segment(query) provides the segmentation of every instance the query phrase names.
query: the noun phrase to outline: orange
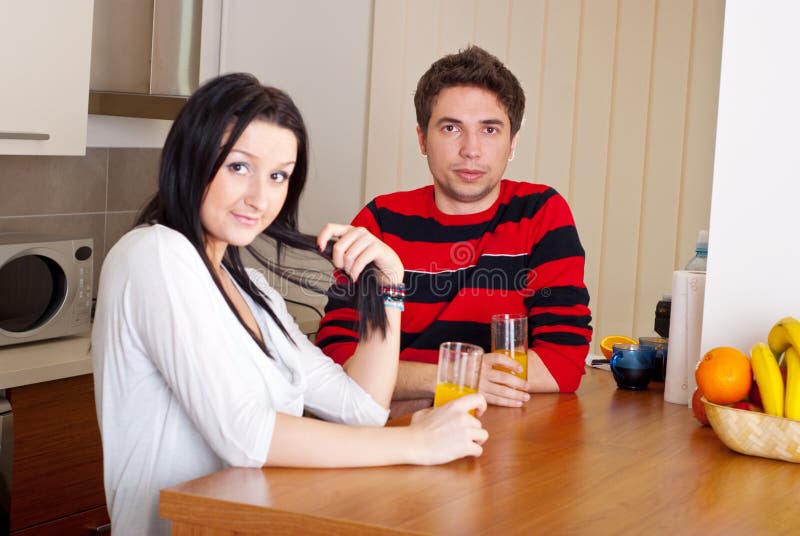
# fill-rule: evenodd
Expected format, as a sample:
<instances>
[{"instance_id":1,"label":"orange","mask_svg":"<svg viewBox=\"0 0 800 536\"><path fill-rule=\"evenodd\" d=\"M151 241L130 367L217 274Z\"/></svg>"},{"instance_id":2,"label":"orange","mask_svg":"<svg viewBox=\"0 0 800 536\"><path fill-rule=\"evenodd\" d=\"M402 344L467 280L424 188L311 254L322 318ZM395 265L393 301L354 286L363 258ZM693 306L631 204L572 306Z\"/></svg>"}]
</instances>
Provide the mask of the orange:
<instances>
[{"instance_id":1,"label":"orange","mask_svg":"<svg viewBox=\"0 0 800 536\"><path fill-rule=\"evenodd\" d=\"M601 352L606 359L611 359L614 344L636 344L639 342L627 336L617 335L610 335L603 338L600 342Z\"/></svg>"},{"instance_id":2,"label":"orange","mask_svg":"<svg viewBox=\"0 0 800 536\"><path fill-rule=\"evenodd\" d=\"M723 405L738 402L746 397L751 387L753 374L749 360L745 354L736 348L728 347L717 347L707 352L696 367L695 376L698 388L709 402Z\"/></svg>"}]
</instances>

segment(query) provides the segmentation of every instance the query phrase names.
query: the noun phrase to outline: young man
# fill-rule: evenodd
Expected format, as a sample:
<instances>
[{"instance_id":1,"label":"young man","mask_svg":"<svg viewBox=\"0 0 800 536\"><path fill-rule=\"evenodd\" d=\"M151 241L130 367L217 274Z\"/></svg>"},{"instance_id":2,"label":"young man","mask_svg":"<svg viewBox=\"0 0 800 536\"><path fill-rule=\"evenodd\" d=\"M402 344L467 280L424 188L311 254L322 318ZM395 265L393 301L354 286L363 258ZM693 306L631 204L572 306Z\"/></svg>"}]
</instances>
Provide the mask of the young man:
<instances>
[{"instance_id":1,"label":"young man","mask_svg":"<svg viewBox=\"0 0 800 536\"><path fill-rule=\"evenodd\" d=\"M499 364L516 371L521 367L510 358L497 354L485 354L480 389L490 404L519 407L534 392L572 392L579 386L591 337L589 297L584 281L584 254L567 202L549 186L501 179L513 154L524 111L524 92L516 78L495 56L475 46L440 59L420 78L414 98L420 151L427 158L434 184L417 190L378 196L353 219L353 225L365 227L397 252L405 268L406 299L401 325L401 359L392 412L394 416L431 404L435 385L439 343L450 340L474 343L490 351L490 316L500 313L527 313L529 320L528 382L492 367ZM346 367L358 340L358 320L352 303L339 297L348 293L332 292L316 341L326 354Z\"/></svg>"}]
</instances>

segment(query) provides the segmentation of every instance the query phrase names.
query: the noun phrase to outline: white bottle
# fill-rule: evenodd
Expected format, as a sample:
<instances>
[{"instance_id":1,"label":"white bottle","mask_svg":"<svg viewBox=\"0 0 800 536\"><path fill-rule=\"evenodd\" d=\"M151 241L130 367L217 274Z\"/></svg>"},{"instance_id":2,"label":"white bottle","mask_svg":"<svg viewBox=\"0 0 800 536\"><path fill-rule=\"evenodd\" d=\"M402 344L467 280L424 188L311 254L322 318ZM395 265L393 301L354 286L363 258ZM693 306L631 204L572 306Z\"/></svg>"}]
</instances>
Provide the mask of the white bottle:
<instances>
[{"instance_id":1,"label":"white bottle","mask_svg":"<svg viewBox=\"0 0 800 536\"><path fill-rule=\"evenodd\" d=\"M685 267L685 271L706 272L707 257L708 249L708 231L702 229L698 234L696 244L696 254Z\"/></svg>"}]
</instances>

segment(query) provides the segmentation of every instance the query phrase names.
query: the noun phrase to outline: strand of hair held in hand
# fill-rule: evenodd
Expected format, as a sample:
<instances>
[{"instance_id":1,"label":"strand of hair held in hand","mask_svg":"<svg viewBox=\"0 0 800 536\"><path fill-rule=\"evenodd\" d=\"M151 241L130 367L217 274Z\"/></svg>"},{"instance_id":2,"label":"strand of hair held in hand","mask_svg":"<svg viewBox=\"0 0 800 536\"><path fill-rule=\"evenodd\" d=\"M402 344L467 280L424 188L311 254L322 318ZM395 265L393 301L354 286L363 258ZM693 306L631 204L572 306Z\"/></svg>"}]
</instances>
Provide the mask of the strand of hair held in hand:
<instances>
[{"instance_id":1,"label":"strand of hair held in hand","mask_svg":"<svg viewBox=\"0 0 800 536\"><path fill-rule=\"evenodd\" d=\"M386 336L387 317L378 277L379 269L372 261L364 268L357 281L351 283L344 289L340 286L336 286L337 292L345 289L351 299L354 295L356 299L356 308L359 316L358 331L361 338L366 339L376 331L380 332L382 337ZM332 251L333 241L329 242L324 251L320 252L317 245L315 236L273 225L265 230L263 234L275 240L279 259L282 246L288 246L299 250L313 252L330 261L332 257ZM251 245L246 248L264 267L279 276L305 289L320 293L326 293L325 289L320 289L307 281L294 275L282 267L280 263L263 256Z\"/></svg>"}]
</instances>

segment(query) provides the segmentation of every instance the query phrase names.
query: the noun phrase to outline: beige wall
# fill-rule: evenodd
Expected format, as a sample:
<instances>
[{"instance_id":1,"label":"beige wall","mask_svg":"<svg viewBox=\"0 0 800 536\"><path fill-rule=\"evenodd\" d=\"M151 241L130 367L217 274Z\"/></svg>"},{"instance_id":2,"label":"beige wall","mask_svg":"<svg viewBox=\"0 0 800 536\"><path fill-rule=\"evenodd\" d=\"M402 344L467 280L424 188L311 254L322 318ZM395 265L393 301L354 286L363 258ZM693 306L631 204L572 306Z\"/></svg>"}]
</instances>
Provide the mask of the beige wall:
<instances>
[{"instance_id":1,"label":"beige wall","mask_svg":"<svg viewBox=\"0 0 800 536\"><path fill-rule=\"evenodd\" d=\"M506 173L509 178L551 184L570 201L587 255L586 281L591 294L596 341L608 334L646 335L652 332L655 305L662 293L670 291L672 271L685 265L693 254L696 231L708 228L724 4L722 0L377 0L375 4L365 189L365 201L388 191L414 188L430 182L430 176L416 143L412 96L418 78L434 59L475 42L504 60L523 82L528 102L516 154Z\"/></svg>"}]
</instances>

